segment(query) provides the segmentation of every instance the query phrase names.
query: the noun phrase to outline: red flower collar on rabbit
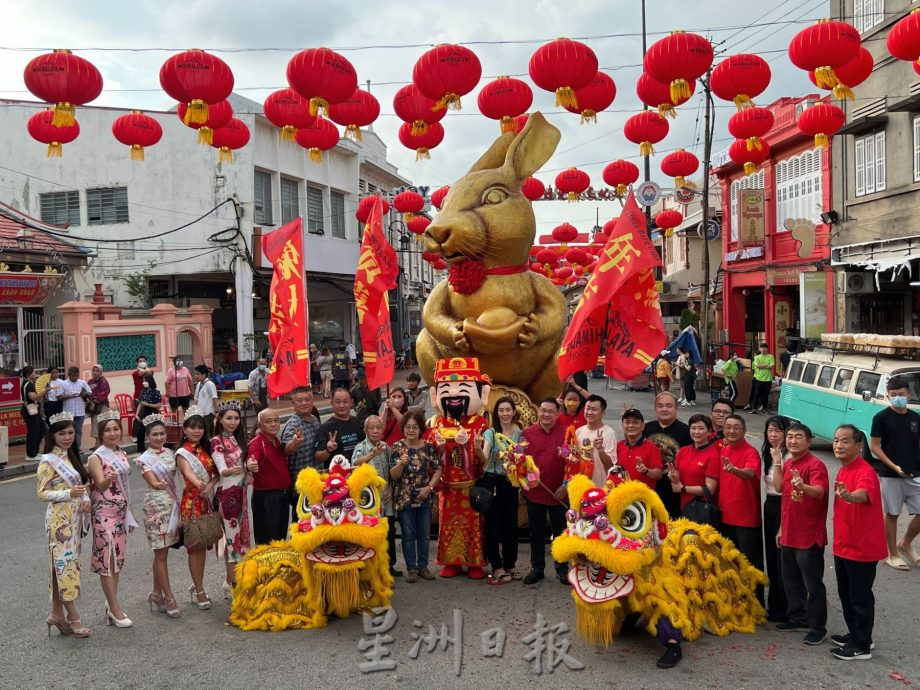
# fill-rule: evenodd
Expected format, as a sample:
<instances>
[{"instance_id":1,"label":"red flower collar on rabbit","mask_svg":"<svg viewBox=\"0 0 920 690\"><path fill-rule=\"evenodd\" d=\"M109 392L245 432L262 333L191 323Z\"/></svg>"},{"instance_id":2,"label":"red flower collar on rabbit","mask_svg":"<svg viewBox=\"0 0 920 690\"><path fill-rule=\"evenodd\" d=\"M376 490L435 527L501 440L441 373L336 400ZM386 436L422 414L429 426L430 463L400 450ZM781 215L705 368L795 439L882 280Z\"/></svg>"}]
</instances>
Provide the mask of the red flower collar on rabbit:
<instances>
[{"instance_id":1,"label":"red flower collar on rabbit","mask_svg":"<svg viewBox=\"0 0 920 690\"><path fill-rule=\"evenodd\" d=\"M448 282L450 287L459 294L465 295L474 293L480 288L487 275L508 275L525 272L529 269L527 263L516 265L502 266L486 269L481 261L464 260L460 262L451 264L448 269Z\"/></svg>"}]
</instances>

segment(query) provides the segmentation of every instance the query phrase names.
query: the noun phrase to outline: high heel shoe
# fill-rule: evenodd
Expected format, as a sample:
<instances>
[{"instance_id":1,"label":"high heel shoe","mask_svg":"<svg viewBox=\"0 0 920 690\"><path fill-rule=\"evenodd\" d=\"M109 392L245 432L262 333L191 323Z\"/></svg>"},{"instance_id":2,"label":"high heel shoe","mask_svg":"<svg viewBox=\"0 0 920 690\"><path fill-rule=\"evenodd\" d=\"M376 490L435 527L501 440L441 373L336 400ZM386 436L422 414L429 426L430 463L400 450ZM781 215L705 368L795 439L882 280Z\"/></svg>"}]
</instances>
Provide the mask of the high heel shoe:
<instances>
[{"instance_id":1,"label":"high heel shoe","mask_svg":"<svg viewBox=\"0 0 920 690\"><path fill-rule=\"evenodd\" d=\"M122 619L116 618L109 608L108 604L105 605L105 610L107 625L113 625L118 628L127 628L133 626L133 621L125 615Z\"/></svg>"},{"instance_id":2,"label":"high heel shoe","mask_svg":"<svg viewBox=\"0 0 920 690\"><path fill-rule=\"evenodd\" d=\"M233 585L230 585L229 582L225 581L222 586L222 589L224 593L224 599L227 600L232 601L233 595Z\"/></svg>"},{"instance_id":3,"label":"high heel shoe","mask_svg":"<svg viewBox=\"0 0 920 690\"><path fill-rule=\"evenodd\" d=\"M154 612L154 606L158 612L164 612L166 611L164 598L163 598L162 594L158 594L151 592L147 598L151 612Z\"/></svg>"},{"instance_id":4,"label":"high heel shoe","mask_svg":"<svg viewBox=\"0 0 920 690\"><path fill-rule=\"evenodd\" d=\"M68 622L68 626L70 634L77 638L85 638L91 635L91 631L83 625L79 618Z\"/></svg>"},{"instance_id":5,"label":"high heel shoe","mask_svg":"<svg viewBox=\"0 0 920 690\"><path fill-rule=\"evenodd\" d=\"M48 628L48 636L51 636L50 629L51 631L52 626L57 628L61 635L68 635L69 631L65 616L50 614L46 621Z\"/></svg>"},{"instance_id":6,"label":"high heel shoe","mask_svg":"<svg viewBox=\"0 0 920 690\"><path fill-rule=\"evenodd\" d=\"M196 604L199 610L207 610L211 608L212 602L207 596L206 592L202 591L197 591L194 584L189 586L190 601ZM206 597L205 601L198 600L197 597L202 595Z\"/></svg>"},{"instance_id":7,"label":"high heel shoe","mask_svg":"<svg viewBox=\"0 0 920 690\"><path fill-rule=\"evenodd\" d=\"M181 613L174 597L164 599L165 609L164 609L167 616L171 618L179 618L181 615Z\"/></svg>"}]
</instances>

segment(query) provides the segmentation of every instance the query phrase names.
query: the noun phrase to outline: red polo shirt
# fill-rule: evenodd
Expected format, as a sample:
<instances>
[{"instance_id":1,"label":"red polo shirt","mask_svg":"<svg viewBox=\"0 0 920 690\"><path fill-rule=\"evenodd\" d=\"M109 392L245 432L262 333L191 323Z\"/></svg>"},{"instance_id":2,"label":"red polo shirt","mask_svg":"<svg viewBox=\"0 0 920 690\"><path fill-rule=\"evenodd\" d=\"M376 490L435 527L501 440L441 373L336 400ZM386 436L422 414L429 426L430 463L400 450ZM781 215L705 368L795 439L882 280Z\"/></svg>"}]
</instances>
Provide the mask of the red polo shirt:
<instances>
[{"instance_id":1,"label":"red polo shirt","mask_svg":"<svg viewBox=\"0 0 920 690\"><path fill-rule=\"evenodd\" d=\"M535 503L546 505L560 505L551 492L559 488L563 482L565 465L564 460L560 457L559 448L565 443L566 429L555 423L549 432L543 430L539 424L534 424L524 430L521 435L528 443L526 452L532 456L540 472L540 479L542 484L524 492L526 498Z\"/></svg>"},{"instance_id":2,"label":"red polo shirt","mask_svg":"<svg viewBox=\"0 0 920 690\"><path fill-rule=\"evenodd\" d=\"M284 451L284 446L276 438L273 444L263 433L258 433L248 445L248 458L256 460L259 464L259 470L254 474L253 489L263 491L277 491L286 490L291 487L291 480L288 468L288 458Z\"/></svg>"},{"instance_id":3,"label":"red polo shirt","mask_svg":"<svg viewBox=\"0 0 920 690\"><path fill-rule=\"evenodd\" d=\"M722 511L722 520L727 525L743 527L760 527L762 523L760 490L762 469L762 461L759 453L743 439L738 445L732 446L721 440L716 445L719 453L720 471L718 493L719 505ZM727 459L731 465L739 469L750 469L756 473L752 479L744 479L725 470L723 458Z\"/></svg>"},{"instance_id":4,"label":"red polo shirt","mask_svg":"<svg viewBox=\"0 0 920 690\"><path fill-rule=\"evenodd\" d=\"M641 473L637 470L637 460L641 460L644 465L649 469L663 468L662 460L660 451L656 445L642 436L636 444L631 444L624 439L617 443L617 463L625 469L630 479L642 482L654 491L657 481L649 478L647 474Z\"/></svg>"},{"instance_id":5,"label":"red polo shirt","mask_svg":"<svg viewBox=\"0 0 920 690\"><path fill-rule=\"evenodd\" d=\"M806 549L815 546L824 547L827 543L826 521L829 502L828 493L828 472L823 462L808 452L797 460L791 458L784 463L783 470L781 508L781 546L802 549ZM806 485L824 487L824 495L819 499L806 494L793 501L793 492L791 484L793 469L797 470Z\"/></svg>"},{"instance_id":6,"label":"red polo shirt","mask_svg":"<svg viewBox=\"0 0 920 690\"><path fill-rule=\"evenodd\" d=\"M720 463L717 446L713 445L707 445L701 449L691 445L680 448L675 459L675 467L679 470L681 483L685 486L703 486L707 477L718 480L720 475ZM685 507L697 495L684 493L681 496L681 508Z\"/></svg>"},{"instance_id":7,"label":"red polo shirt","mask_svg":"<svg viewBox=\"0 0 920 690\"><path fill-rule=\"evenodd\" d=\"M850 492L865 490L868 496L868 503L849 503L835 496L833 520L833 551L835 556L855 561L871 562L885 559L888 555L887 550L879 480L873 469L864 459L858 457L849 464L840 468L835 481L843 483Z\"/></svg>"}]
</instances>

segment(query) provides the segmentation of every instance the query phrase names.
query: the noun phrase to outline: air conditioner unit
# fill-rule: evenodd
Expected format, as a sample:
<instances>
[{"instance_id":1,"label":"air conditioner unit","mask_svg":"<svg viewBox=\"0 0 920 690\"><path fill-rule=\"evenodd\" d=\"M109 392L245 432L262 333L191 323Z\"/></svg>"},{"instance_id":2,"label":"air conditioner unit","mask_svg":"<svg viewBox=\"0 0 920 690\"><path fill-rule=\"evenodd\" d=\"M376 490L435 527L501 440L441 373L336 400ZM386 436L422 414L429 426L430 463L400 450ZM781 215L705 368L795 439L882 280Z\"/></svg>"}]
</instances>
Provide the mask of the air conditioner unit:
<instances>
[{"instance_id":1,"label":"air conditioner unit","mask_svg":"<svg viewBox=\"0 0 920 690\"><path fill-rule=\"evenodd\" d=\"M667 282L662 282L662 295L668 295L672 294L675 290L674 291L675 286L671 283Z\"/></svg>"},{"instance_id":2,"label":"air conditioner unit","mask_svg":"<svg viewBox=\"0 0 920 690\"><path fill-rule=\"evenodd\" d=\"M863 294L875 291L874 275L870 272L844 272L843 279L844 294Z\"/></svg>"}]
</instances>

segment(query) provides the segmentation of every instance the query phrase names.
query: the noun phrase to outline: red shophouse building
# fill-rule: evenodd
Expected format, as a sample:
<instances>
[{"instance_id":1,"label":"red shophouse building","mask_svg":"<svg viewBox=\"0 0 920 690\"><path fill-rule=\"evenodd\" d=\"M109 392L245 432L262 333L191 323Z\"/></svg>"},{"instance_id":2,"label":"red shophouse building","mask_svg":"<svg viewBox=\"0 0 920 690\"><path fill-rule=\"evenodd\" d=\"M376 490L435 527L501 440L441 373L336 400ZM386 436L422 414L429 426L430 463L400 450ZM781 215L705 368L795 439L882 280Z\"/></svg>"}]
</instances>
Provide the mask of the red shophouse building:
<instances>
[{"instance_id":1,"label":"red shophouse building","mask_svg":"<svg viewBox=\"0 0 920 690\"><path fill-rule=\"evenodd\" d=\"M753 174L745 175L742 166L728 159L727 149L713 157L713 171L720 183L723 220L721 318L716 318L716 341L745 344L745 348L734 348L743 357L761 341L769 343L770 351L777 355L785 349L788 336L817 337L834 329L834 277L830 267L829 226L826 211L831 208L831 149L815 148L813 138L800 133L795 120L803 110L821 100L817 95L796 98L782 98L768 106L775 118L774 127L765 138L771 149L770 157Z\"/></svg>"}]
</instances>

